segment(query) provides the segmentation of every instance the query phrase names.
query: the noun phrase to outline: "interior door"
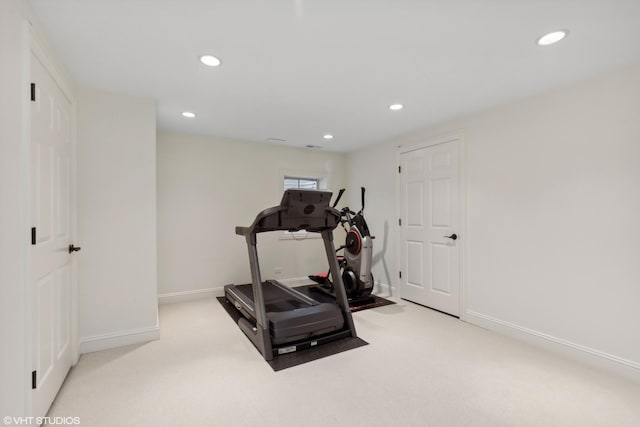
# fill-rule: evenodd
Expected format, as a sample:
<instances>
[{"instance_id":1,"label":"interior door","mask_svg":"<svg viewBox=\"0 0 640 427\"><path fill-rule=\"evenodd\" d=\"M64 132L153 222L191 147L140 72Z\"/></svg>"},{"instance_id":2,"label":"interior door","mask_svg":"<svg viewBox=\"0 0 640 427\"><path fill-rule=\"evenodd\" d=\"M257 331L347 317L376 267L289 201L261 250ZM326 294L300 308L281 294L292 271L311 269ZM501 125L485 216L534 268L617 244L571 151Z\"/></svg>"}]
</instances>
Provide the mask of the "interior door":
<instances>
[{"instance_id":1,"label":"interior door","mask_svg":"<svg viewBox=\"0 0 640 427\"><path fill-rule=\"evenodd\" d=\"M32 101L30 106L31 132L31 196L32 230L31 273L32 299L31 303L33 351L32 396L32 413L34 417L45 416L72 364L71 335L71 285L72 275L70 250L72 223L71 194L73 174L71 134L71 104L36 56L31 54Z\"/></svg>"},{"instance_id":2,"label":"interior door","mask_svg":"<svg viewBox=\"0 0 640 427\"><path fill-rule=\"evenodd\" d=\"M406 299L456 316L460 316L460 275L459 271L460 255L459 156L459 139L406 152L400 153L401 171L400 176L401 194L400 199L401 229L401 297Z\"/></svg>"}]
</instances>

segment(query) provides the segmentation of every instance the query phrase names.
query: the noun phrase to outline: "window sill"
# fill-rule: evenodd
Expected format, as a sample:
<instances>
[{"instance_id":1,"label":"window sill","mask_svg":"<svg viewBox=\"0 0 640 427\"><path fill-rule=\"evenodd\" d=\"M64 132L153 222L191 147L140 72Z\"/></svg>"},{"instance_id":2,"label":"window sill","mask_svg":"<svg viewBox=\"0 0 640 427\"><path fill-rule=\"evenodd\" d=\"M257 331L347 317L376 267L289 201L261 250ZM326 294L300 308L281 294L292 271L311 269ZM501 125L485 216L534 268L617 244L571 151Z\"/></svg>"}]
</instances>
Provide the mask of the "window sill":
<instances>
[{"instance_id":1,"label":"window sill","mask_svg":"<svg viewBox=\"0 0 640 427\"><path fill-rule=\"evenodd\" d=\"M314 239L318 239L322 238L321 233L299 232L289 232L285 231L279 235L279 240L301 240Z\"/></svg>"}]
</instances>

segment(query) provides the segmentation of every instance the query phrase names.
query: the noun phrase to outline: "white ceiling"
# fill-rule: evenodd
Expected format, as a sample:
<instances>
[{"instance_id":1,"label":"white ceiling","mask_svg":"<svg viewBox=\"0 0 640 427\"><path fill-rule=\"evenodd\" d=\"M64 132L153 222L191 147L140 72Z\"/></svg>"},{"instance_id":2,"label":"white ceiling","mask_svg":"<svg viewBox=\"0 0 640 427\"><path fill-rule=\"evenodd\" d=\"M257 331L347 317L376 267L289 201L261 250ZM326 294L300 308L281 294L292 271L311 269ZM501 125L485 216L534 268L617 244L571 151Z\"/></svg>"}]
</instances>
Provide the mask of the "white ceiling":
<instances>
[{"instance_id":1,"label":"white ceiling","mask_svg":"<svg viewBox=\"0 0 640 427\"><path fill-rule=\"evenodd\" d=\"M330 151L349 151L422 129L434 124L578 80L640 60L640 0L220 0L30 0L34 10L71 73L84 86L156 99L159 129L261 142L273 137L286 140L285 145L296 146L316 145ZM561 28L570 30L569 37L554 46L538 47L534 41L545 32ZM197 59L206 52L220 57L224 64L216 69L203 66ZM196 112L197 119L185 119L179 114L186 110ZM394 113L387 107L397 101L406 107ZM331 142L322 139L326 132L336 136Z\"/></svg>"}]
</instances>

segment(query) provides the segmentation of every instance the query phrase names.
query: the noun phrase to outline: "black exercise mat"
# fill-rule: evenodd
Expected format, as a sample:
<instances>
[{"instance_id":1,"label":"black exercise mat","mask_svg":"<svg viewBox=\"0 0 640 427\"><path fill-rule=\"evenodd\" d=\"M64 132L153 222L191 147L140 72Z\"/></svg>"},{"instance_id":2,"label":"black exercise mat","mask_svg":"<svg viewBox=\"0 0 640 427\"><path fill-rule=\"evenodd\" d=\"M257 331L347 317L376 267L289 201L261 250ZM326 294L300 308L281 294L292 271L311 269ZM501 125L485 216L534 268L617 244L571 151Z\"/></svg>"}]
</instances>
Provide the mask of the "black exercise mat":
<instances>
[{"instance_id":1,"label":"black exercise mat","mask_svg":"<svg viewBox=\"0 0 640 427\"><path fill-rule=\"evenodd\" d=\"M360 338L347 337L312 348L277 356L272 361L267 361L274 371L278 371L332 355L369 344ZM242 316L235 308L232 304L227 301L225 297L217 297L218 301L236 324Z\"/></svg>"},{"instance_id":2,"label":"black exercise mat","mask_svg":"<svg viewBox=\"0 0 640 427\"><path fill-rule=\"evenodd\" d=\"M360 338L347 337L342 339L323 344L313 348L277 356L272 360L268 362L274 371L278 371L295 366L353 349L369 344Z\"/></svg>"},{"instance_id":3,"label":"black exercise mat","mask_svg":"<svg viewBox=\"0 0 640 427\"><path fill-rule=\"evenodd\" d=\"M242 317L241 313L228 301L227 301L225 297L216 297L216 298L221 305L234 321L237 325L239 319Z\"/></svg>"},{"instance_id":4,"label":"black exercise mat","mask_svg":"<svg viewBox=\"0 0 640 427\"><path fill-rule=\"evenodd\" d=\"M386 299L372 294L368 301L364 301L359 303L350 303L350 311L355 312L388 305L395 304L395 302ZM335 303L335 298L317 289L319 285L304 285L293 288L296 290L320 302Z\"/></svg>"}]
</instances>

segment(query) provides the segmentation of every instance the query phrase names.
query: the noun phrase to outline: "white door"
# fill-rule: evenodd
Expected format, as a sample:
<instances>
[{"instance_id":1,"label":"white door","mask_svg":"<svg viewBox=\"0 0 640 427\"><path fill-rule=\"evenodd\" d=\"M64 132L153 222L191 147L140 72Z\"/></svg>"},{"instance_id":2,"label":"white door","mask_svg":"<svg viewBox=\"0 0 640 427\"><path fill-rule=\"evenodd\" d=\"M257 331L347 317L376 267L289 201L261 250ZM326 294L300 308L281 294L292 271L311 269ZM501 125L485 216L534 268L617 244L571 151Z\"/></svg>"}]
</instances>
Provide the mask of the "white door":
<instances>
[{"instance_id":1,"label":"white door","mask_svg":"<svg viewBox=\"0 0 640 427\"><path fill-rule=\"evenodd\" d=\"M459 271L460 257L459 156L459 140L455 139L436 145L400 153L400 174L401 194L400 198L401 262L401 297L408 300L457 316L460 316L460 275Z\"/></svg>"},{"instance_id":2,"label":"white door","mask_svg":"<svg viewBox=\"0 0 640 427\"><path fill-rule=\"evenodd\" d=\"M37 417L45 415L69 370L72 362L71 339L71 285L72 275L70 250L73 213L71 209L71 194L73 174L71 134L71 104L35 55L31 54L31 67L32 94L31 111L31 195L32 227L31 267L32 299L31 303L33 351L32 396L32 416Z\"/></svg>"}]
</instances>

